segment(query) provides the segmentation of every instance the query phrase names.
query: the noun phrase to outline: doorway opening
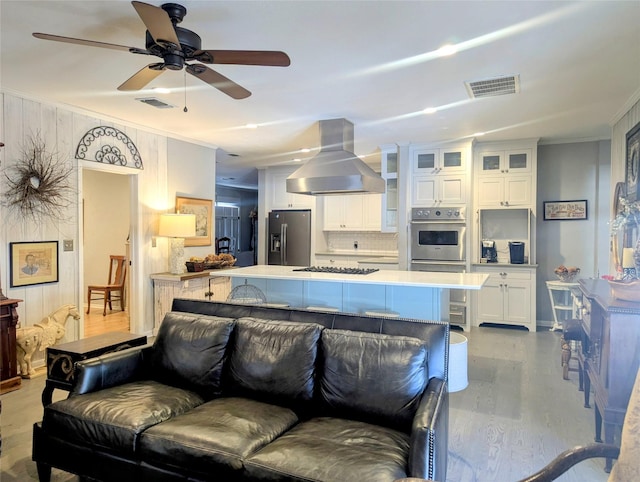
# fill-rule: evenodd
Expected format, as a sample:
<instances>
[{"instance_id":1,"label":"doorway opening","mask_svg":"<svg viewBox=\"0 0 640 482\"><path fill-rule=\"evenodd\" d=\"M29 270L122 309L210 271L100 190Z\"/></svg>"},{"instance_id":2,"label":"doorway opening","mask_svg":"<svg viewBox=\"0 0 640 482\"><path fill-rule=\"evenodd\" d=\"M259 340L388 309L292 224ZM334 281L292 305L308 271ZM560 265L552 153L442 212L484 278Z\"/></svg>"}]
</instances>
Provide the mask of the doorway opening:
<instances>
[{"instance_id":1,"label":"doorway opening","mask_svg":"<svg viewBox=\"0 0 640 482\"><path fill-rule=\"evenodd\" d=\"M84 317L84 338L112 331L130 332L130 317L131 243L130 217L131 207L131 180L129 175L86 168L82 170L83 281ZM110 256L125 256L126 260L125 265L124 292L121 300L113 300L110 307L108 302L103 316L104 302L100 298L102 294L98 292L98 297L95 292L90 302L88 298L88 285L107 285L113 283L115 279L110 279Z\"/></svg>"}]
</instances>

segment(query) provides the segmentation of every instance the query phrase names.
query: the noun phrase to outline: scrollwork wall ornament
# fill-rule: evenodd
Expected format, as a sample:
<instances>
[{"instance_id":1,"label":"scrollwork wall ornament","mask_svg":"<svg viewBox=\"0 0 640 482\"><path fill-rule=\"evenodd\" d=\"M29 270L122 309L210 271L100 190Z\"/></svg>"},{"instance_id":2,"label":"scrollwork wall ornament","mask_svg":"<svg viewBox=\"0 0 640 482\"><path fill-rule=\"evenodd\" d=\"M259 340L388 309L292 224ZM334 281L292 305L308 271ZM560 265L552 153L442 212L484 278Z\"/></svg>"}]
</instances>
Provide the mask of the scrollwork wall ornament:
<instances>
[{"instance_id":1,"label":"scrollwork wall ornament","mask_svg":"<svg viewBox=\"0 0 640 482\"><path fill-rule=\"evenodd\" d=\"M48 151L44 141L38 135L29 139L19 158L13 165L6 168L3 172L7 182L7 187L2 197L2 203L10 213L20 220L31 220L37 223L54 220L63 220L67 209L71 204L75 192L70 181L70 176L73 171L73 166L56 153Z\"/></svg>"},{"instance_id":2,"label":"scrollwork wall ornament","mask_svg":"<svg viewBox=\"0 0 640 482\"><path fill-rule=\"evenodd\" d=\"M102 163L143 169L143 164L140 154L132 140L123 132L113 127L105 126L100 126L92 129L85 133L77 147L75 157L82 160L89 160ZM115 145L105 144L96 148L94 152L89 156L90 149L93 143L100 137L113 138L121 143L125 147L124 151Z\"/></svg>"}]
</instances>

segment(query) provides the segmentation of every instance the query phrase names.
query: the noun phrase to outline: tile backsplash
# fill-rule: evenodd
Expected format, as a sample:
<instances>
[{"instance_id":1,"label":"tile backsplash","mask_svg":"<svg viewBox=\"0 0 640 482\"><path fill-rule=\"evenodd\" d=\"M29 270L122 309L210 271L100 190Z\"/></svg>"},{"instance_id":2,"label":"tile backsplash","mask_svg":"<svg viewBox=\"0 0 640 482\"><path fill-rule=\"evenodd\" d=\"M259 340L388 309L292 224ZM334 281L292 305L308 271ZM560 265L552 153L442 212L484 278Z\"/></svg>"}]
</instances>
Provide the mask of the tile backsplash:
<instances>
[{"instance_id":1,"label":"tile backsplash","mask_svg":"<svg viewBox=\"0 0 640 482\"><path fill-rule=\"evenodd\" d=\"M327 240L327 246L329 250L353 250L355 241L358 243L358 250L369 251L397 252L398 248L397 243L397 233L361 232L326 232Z\"/></svg>"}]
</instances>

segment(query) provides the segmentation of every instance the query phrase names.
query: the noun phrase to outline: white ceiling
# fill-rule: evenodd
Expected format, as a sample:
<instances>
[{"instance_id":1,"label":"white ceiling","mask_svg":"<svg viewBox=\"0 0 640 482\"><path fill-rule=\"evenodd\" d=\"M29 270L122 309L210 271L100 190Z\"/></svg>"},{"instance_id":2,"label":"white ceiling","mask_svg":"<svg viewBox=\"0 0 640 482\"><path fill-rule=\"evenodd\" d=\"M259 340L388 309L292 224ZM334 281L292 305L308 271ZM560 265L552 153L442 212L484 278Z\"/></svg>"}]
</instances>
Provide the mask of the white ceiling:
<instances>
[{"instance_id":1,"label":"white ceiling","mask_svg":"<svg viewBox=\"0 0 640 482\"><path fill-rule=\"evenodd\" d=\"M301 148L318 146L317 120L343 117L355 123L355 152L375 165L378 145L399 142L426 143L470 138L477 132L486 132L481 141L538 137L546 143L610 138L612 120L640 94L640 0L573 2L537 1L178 1L189 10L181 26L201 35L203 49L283 50L291 57L291 67L211 66L254 93L248 99L234 100L190 75L180 72L166 71L147 87L170 87L170 94L158 94L149 89L137 92L119 92L116 87L155 58L118 51L35 39L31 33L40 32L144 48L144 26L129 1L0 1L1 89L52 103L70 105L191 140L217 146L239 157L219 156L218 177L235 177L222 183L244 186L255 184L255 166L283 164L312 155L299 153ZM519 75L521 91L517 94L470 100L463 82L513 74ZM160 110L134 100L152 95L177 108ZM457 44L460 51L454 56L438 57L434 52L445 44ZM431 116L420 112L427 107L442 108ZM249 122L259 126L256 130L243 127Z\"/></svg>"}]
</instances>

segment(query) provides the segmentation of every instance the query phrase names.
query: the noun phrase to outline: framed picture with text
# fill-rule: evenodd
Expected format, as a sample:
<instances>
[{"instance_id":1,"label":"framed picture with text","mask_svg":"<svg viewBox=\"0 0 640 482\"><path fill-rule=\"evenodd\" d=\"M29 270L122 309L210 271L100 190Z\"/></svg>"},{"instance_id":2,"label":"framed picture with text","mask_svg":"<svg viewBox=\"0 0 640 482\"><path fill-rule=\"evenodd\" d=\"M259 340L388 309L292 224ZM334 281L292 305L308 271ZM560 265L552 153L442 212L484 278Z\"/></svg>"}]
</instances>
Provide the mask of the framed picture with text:
<instances>
[{"instance_id":1,"label":"framed picture with text","mask_svg":"<svg viewBox=\"0 0 640 482\"><path fill-rule=\"evenodd\" d=\"M543 202L544 220L587 220L587 200L569 200L567 201L547 201Z\"/></svg>"},{"instance_id":2,"label":"framed picture with text","mask_svg":"<svg viewBox=\"0 0 640 482\"><path fill-rule=\"evenodd\" d=\"M10 287L15 287L58 282L58 241L43 241L41 242L14 242L10 243Z\"/></svg>"}]
</instances>

